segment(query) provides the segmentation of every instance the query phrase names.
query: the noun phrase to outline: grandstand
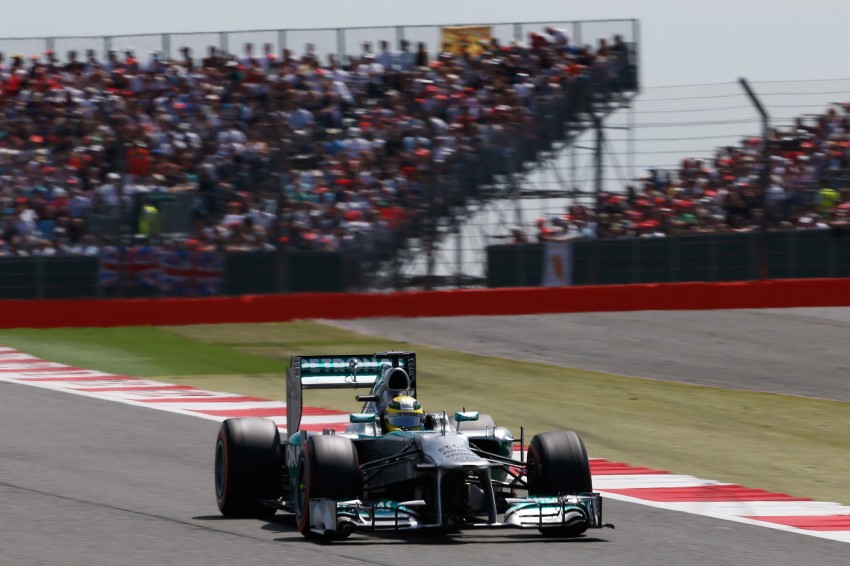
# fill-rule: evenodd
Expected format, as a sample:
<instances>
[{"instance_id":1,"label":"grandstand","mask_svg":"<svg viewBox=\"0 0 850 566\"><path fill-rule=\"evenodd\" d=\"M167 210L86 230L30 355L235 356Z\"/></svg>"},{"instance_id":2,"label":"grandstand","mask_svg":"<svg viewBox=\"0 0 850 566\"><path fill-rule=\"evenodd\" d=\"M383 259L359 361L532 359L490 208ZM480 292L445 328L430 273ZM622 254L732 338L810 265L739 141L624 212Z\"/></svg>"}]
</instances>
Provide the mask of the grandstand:
<instances>
[{"instance_id":1,"label":"grandstand","mask_svg":"<svg viewBox=\"0 0 850 566\"><path fill-rule=\"evenodd\" d=\"M617 36L594 47L570 43L569 34L554 25L516 24L504 40L489 26L476 26L485 36L452 46L402 39L394 52L386 40L368 38L351 53L347 39L323 54L311 40L299 54L284 46L279 55L268 41L261 50L248 41L239 55L211 45L199 61L187 45L168 56L155 49L145 56L110 39L102 60L96 49L70 49L62 60L54 48L29 56L12 54L1 63L8 138L2 152L4 224L1 253L15 258L105 254L111 258L104 282L128 283L128 271L122 249L133 241L172 253L335 252L343 255L350 282L373 281L381 269L397 272L400 254L411 241L436 242L468 205L509 196L508 181L582 126L582 116L609 112L637 87L633 48ZM165 51L171 51L172 37L162 39ZM144 278L129 281L131 288L144 284ZM345 39L364 30L348 30Z\"/></svg>"},{"instance_id":2,"label":"grandstand","mask_svg":"<svg viewBox=\"0 0 850 566\"><path fill-rule=\"evenodd\" d=\"M0 268L6 276L0 291L5 296L157 295L394 288L484 284L484 274L469 274L462 251L510 240L512 260L498 260L499 246L491 246L487 284L540 284L540 267L526 268L525 248L552 243L752 232L763 224L774 230L840 229L845 225L850 194L837 183L846 167L845 111L834 109L769 137L771 185L763 192L760 182L762 138L722 149L713 159L686 158L677 171L655 170L646 178L618 185L604 182L605 120L631 110L638 89L637 22L630 21L285 31L0 41L1 130L0 149ZM562 179L543 188L534 185L554 164L575 156L578 138L594 136L592 173L585 179ZM562 209L539 218L528 218L521 203L537 197ZM598 245L593 245L590 282L609 282L600 274ZM76 264L79 283L68 288L64 275ZM629 281L653 278L630 268ZM466 240L451 258L451 239ZM522 275L505 279L499 269Z\"/></svg>"}]
</instances>

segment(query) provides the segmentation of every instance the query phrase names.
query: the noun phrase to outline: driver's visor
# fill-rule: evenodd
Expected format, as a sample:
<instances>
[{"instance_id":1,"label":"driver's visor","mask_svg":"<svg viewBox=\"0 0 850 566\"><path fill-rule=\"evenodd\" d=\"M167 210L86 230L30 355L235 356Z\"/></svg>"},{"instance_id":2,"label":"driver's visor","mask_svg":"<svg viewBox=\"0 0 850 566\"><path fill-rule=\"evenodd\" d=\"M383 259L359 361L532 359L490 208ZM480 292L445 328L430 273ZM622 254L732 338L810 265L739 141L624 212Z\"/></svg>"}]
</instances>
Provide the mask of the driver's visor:
<instances>
[{"instance_id":1,"label":"driver's visor","mask_svg":"<svg viewBox=\"0 0 850 566\"><path fill-rule=\"evenodd\" d=\"M400 414L390 416L386 416L386 423L394 428L407 430L418 429L420 428L422 421L422 414L412 414L408 415Z\"/></svg>"}]
</instances>

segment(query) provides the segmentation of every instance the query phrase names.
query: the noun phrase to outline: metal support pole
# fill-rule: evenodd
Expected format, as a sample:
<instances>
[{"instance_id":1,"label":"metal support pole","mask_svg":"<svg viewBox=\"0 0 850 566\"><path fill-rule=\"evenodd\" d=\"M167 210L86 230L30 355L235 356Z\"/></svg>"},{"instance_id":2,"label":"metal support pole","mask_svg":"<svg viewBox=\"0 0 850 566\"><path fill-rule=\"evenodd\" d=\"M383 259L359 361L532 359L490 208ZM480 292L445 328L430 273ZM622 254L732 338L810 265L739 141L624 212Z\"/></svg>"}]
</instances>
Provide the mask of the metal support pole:
<instances>
[{"instance_id":1,"label":"metal support pole","mask_svg":"<svg viewBox=\"0 0 850 566\"><path fill-rule=\"evenodd\" d=\"M222 55L226 55L228 51L228 36L227 32L220 32L219 37L219 48Z\"/></svg>"},{"instance_id":2,"label":"metal support pole","mask_svg":"<svg viewBox=\"0 0 850 566\"><path fill-rule=\"evenodd\" d=\"M760 177L760 188L761 192L760 199L762 212L758 242L758 262L757 275L758 279L769 279L768 252L767 215L766 207L767 201L767 190L769 186L770 174L770 155L768 143L768 138L770 134L770 119L767 112L745 78L740 78L739 82L761 117L763 134L762 145L762 169Z\"/></svg>"},{"instance_id":3,"label":"metal support pole","mask_svg":"<svg viewBox=\"0 0 850 566\"><path fill-rule=\"evenodd\" d=\"M463 287L463 232L464 222L459 218L460 214L456 212L452 212L452 220L456 234L456 256L455 285L457 289ZM465 208L466 203L465 196L459 197L463 189L458 186L457 170L453 170L449 181L453 189L451 192L451 206L453 211L456 210L455 199L458 198Z\"/></svg>"},{"instance_id":4,"label":"metal support pole","mask_svg":"<svg viewBox=\"0 0 850 566\"><path fill-rule=\"evenodd\" d=\"M629 63L635 67L635 86L636 92L640 92L641 83L640 74L642 67L640 63L641 53L639 49L640 41L640 20L633 20L634 40L633 38L634 54L634 61L630 59Z\"/></svg>"},{"instance_id":5,"label":"metal support pole","mask_svg":"<svg viewBox=\"0 0 850 566\"><path fill-rule=\"evenodd\" d=\"M162 61L168 61L171 57L171 47L170 34L162 34L162 43L161 47L162 53Z\"/></svg>"},{"instance_id":6,"label":"metal support pole","mask_svg":"<svg viewBox=\"0 0 850 566\"><path fill-rule=\"evenodd\" d=\"M635 165L636 139L635 130L636 126L635 121L635 111L634 107L635 103L634 98L629 101L629 105L626 111L628 123L627 128L627 170L629 178L628 182L632 182L636 177Z\"/></svg>"},{"instance_id":7,"label":"metal support pole","mask_svg":"<svg viewBox=\"0 0 850 566\"><path fill-rule=\"evenodd\" d=\"M337 29L337 60L338 64L342 69L345 65L345 29Z\"/></svg>"},{"instance_id":8,"label":"metal support pole","mask_svg":"<svg viewBox=\"0 0 850 566\"><path fill-rule=\"evenodd\" d=\"M577 173L578 163L576 143L578 137L571 134L572 137L570 145L569 165L570 177L570 190L576 195L580 192L577 183Z\"/></svg>"},{"instance_id":9,"label":"metal support pole","mask_svg":"<svg viewBox=\"0 0 850 566\"><path fill-rule=\"evenodd\" d=\"M516 226L523 226L522 207L520 198L521 188L520 184L517 181L514 167L515 163L513 156L508 161L508 181L510 184L510 193L514 208L514 221Z\"/></svg>"},{"instance_id":10,"label":"metal support pole","mask_svg":"<svg viewBox=\"0 0 850 566\"><path fill-rule=\"evenodd\" d=\"M604 134L602 123L594 113L594 127L596 131L596 137L594 151L594 190L596 201L597 210L599 209L600 199L603 187L603 156Z\"/></svg>"},{"instance_id":11,"label":"metal support pole","mask_svg":"<svg viewBox=\"0 0 850 566\"><path fill-rule=\"evenodd\" d=\"M433 160L430 165L429 184L429 206L423 236L423 242L426 247L426 276L424 286L425 290L431 290L433 283L435 264L435 254L437 223L436 219L437 209L435 182L435 176L433 170Z\"/></svg>"},{"instance_id":12,"label":"metal support pole","mask_svg":"<svg viewBox=\"0 0 850 566\"><path fill-rule=\"evenodd\" d=\"M45 296L45 288L44 259L43 257L37 257L35 263L35 277L36 297L42 300Z\"/></svg>"},{"instance_id":13,"label":"metal support pole","mask_svg":"<svg viewBox=\"0 0 850 566\"><path fill-rule=\"evenodd\" d=\"M587 94L586 99L587 111L592 121L595 132L594 157L594 191L595 209L598 213L600 209L600 200L603 187L603 158L604 136L603 123L601 119L594 110L592 102L591 95Z\"/></svg>"},{"instance_id":14,"label":"metal support pole","mask_svg":"<svg viewBox=\"0 0 850 566\"><path fill-rule=\"evenodd\" d=\"M460 223L458 222L455 227L456 231L456 252L455 283L455 288L461 288L463 285L463 237Z\"/></svg>"}]
</instances>

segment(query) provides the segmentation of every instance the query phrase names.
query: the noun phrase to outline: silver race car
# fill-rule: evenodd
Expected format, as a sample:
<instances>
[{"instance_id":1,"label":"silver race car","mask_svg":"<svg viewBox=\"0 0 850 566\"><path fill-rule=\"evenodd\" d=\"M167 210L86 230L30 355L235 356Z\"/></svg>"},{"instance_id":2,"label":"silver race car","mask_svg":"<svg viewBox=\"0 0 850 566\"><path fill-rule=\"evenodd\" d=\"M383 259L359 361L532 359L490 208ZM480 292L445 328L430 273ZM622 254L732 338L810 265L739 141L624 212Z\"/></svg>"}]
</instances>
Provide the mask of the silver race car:
<instances>
[{"instance_id":1,"label":"silver race car","mask_svg":"<svg viewBox=\"0 0 850 566\"><path fill-rule=\"evenodd\" d=\"M218 506L223 515L270 517L278 510L294 513L298 529L306 538L341 539L356 531L412 530L416 529L533 528L548 536L577 537L589 529L613 526L602 522L602 498L593 491L586 449L576 432L561 430L535 435L525 451L522 432L517 459L511 431L495 425L489 416L465 410L452 414L424 412L416 399L416 355L411 352L388 352L369 355L294 356L287 371L287 439L282 442L276 422L261 418L234 418L223 421L217 438L215 456L215 483ZM318 433L301 430L302 390L316 388L368 388L370 393L354 397L363 404L361 412L351 414L345 430L326 429Z\"/></svg>"}]
</instances>

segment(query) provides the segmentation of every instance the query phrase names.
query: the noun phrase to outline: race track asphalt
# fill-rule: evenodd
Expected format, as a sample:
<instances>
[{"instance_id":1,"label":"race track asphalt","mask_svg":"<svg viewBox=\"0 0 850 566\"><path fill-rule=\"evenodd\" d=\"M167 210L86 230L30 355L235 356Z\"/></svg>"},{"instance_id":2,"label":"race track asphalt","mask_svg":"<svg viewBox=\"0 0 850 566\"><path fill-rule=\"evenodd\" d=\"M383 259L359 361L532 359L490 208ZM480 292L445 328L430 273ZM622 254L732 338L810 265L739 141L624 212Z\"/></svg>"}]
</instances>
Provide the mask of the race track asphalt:
<instances>
[{"instance_id":1,"label":"race track asphalt","mask_svg":"<svg viewBox=\"0 0 850 566\"><path fill-rule=\"evenodd\" d=\"M705 311L653 311L477 317L393 318L325 322L358 331L393 339L478 353L626 375L657 378L680 382L838 400L850 402L850 308L800 308L796 309L752 309Z\"/></svg>"},{"instance_id":2,"label":"race track asphalt","mask_svg":"<svg viewBox=\"0 0 850 566\"><path fill-rule=\"evenodd\" d=\"M14 384L0 382L0 562L13 565L44 564L82 565L149 564L380 564L486 564L493 566L528 564L656 565L669 564L841 565L847 563L847 544L693 515L666 511L612 500L605 501L605 515L618 529L597 531L582 540L564 541L541 538L535 531L489 531L446 536L419 536L376 539L356 534L346 542L323 545L303 540L285 516L271 521L221 519L214 502L212 466L216 422ZM483 341L483 333L474 338L462 319L450 319L458 325L457 336ZM411 332L429 320L399 321L399 331ZM736 325L729 322L724 340L732 341ZM381 320L382 332L396 332ZM812 341L816 336L798 337L797 342ZM795 381L790 377L781 381L790 388ZM677 313L670 325L683 324ZM523 336L514 324L511 336ZM654 318L655 325L663 327L661 318ZM565 362L555 356L548 361Z\"/></svg>"}]
</instances>

